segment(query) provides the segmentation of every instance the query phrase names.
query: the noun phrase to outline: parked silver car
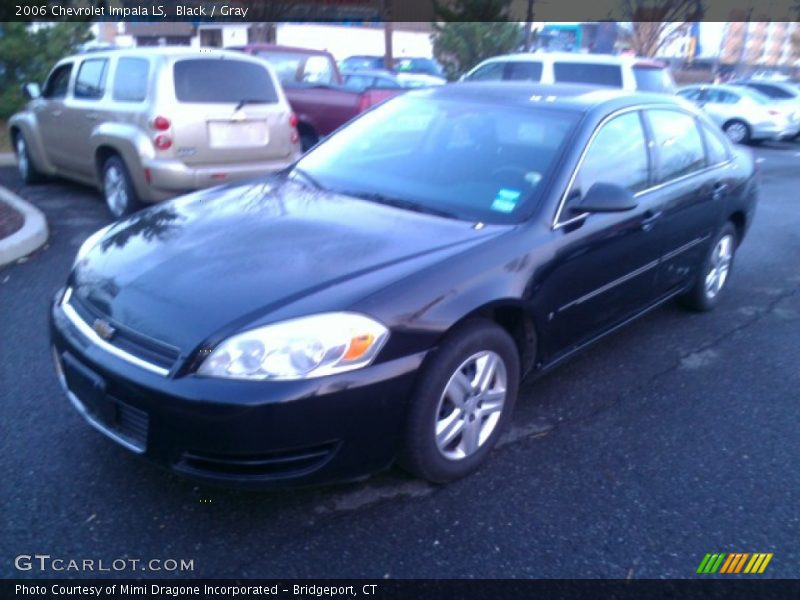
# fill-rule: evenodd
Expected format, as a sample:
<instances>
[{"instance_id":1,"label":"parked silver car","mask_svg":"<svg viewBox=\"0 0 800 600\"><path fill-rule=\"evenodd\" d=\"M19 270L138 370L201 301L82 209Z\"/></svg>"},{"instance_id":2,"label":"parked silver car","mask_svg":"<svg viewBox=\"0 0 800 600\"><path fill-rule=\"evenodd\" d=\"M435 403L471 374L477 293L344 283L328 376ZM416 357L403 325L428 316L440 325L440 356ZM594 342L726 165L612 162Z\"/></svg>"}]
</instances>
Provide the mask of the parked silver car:
<instances>
[{"instance_id":1,"label":"parked silver car","mask_svg":"<svg viewBox=\"0 0 800 600\"><path fill-rule=\"evenodd\" d=\"M787 81L769 81L753 79L732 82L733 85L742 86L756 91L768 97L777 104L782 105L795 112L797 119L800 119L800 85ZM795 136L796 137L800 136L800 132Z\"/></svg>"},{"instance_id":2,"label":"parked silver car","mask_svg":"<svg viewBox=\"0 0 800 600\"><path fill-rule=\"evenodd\" d=\"M25 86L30 101L26 108L9 119L9 125L21 177L31 183L43 175L59 175L101 188L112 215L119 217L134 211L140 206L192 190L284 169L301 154L296 120L276 76L266 62L234 52L175 48L149 48L97 52L65 58L55 65L41 91L36 83Z\"/></svg>"},{"instance_id":3,"label":"parked silver car","mask_svg":"<svg viewBox=\"0 0 800 600\"><path fill-rule=\"evenodd\" d=\"M800 112L793 107L775 103L767 96L746 87L730 85L696 85L682 88L678 91L679 95L693 102L704 110L723 130L730 140L736 143L747 143L753 141L781 139L793 137L800 132Z\"/></svg>"}]
</instances>

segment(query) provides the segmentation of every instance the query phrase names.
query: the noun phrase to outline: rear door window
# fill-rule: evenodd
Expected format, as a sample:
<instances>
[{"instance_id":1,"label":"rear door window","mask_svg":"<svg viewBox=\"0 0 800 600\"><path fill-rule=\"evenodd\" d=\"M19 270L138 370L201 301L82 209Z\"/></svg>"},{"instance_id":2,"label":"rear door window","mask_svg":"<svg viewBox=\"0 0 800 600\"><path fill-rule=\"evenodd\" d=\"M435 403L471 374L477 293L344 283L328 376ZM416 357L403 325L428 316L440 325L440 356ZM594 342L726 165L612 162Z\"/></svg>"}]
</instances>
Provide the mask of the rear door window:
<instances>
[{"instance_id":1,"label":"rear door window","mask_svg":"<svg viewBox=\"0 0 800 600\"><path fill-rule=\"evenodd\" d=\"M790 99L795 96L777 86L765 84L747 84L747 86L771 98L782 99Z\"/></svg>"},{"instance_id":2,"label":"rear door window","mask_svg":"<svg viewBox=\"0 0 800 600\"><path fill-rule=\"evenodd\" d=\"M118 61L113 83L112 96L113 100L123 102L141 102L145 100L147 92L149 73L149 63L147 59L139 58L120 58Z\"/></svg>"},{"instance_id":3,"label":"rear door window","mask_svg":"<svg viewBox=\"0 0 800 600\"><path fill-rule=\"evenodd\" d=\"M718 132L713 130L705 124L702 124L701 128L706 142L709 164L714 165L725 162L730 158L727 146Z\"/></svg>"},{"instance_id":4,"label":"rear door window","mask_svg":"<svg viewBox=\"0 0 800 600\"><path fill-rule=\"evenodd\" d=\"M176 62L174 66L174 81L176 98L179 102L190 103L239 103L243 101L250 103L275 103L279 100L271 77L265 67L255 63L233 60L227 59L187 59Z\"/></svg>"},{"instance_id":5,"label":"rear door window","mask_svg":"<svg viewBox=\"0 0 800 600\"><path fill-rule=\"evenodd\" d=\"M605 86L620 88L622 87L622 74L620 65L597 64L593 63L567 62L555 62L553 66L555 81L559 83L575 83Z\"/></svg>"},{"instance_id":6,"label":"rear door window","mask_svg":"<svg viewBox=\"0 0 800 600\"><path fill-rule=\"evenodd\" d=\"M687 114L673 110L648 110L646 113L654 139L657 157L657 182L662 183L694 172L706 166L705 150L701 136L694 118Z\"/></svg>"},{"instance_id":7,"label":"rear door window","mask_svg":"<svg viewBox=\"0 0 800 600\"><path fill-rule=\"evenodd\" d=\"M633 72L636 83L636 89L640 91L671 93L674 91L674 84L668 70L664 68L633 66Z\"/></svg>"},{"instance_id":8,"label":"rear door window","mask_svg":"<svg viewBox=\"0 0 800 600\"><path fill-rule=\"evenodd\" d=\"M80 99L99 99L103 97L105 90L105 82L108 63L108 59L89 59L82 62L79 68L75 85L74 93L74 97Z\"/></svg>"}]
</instances>

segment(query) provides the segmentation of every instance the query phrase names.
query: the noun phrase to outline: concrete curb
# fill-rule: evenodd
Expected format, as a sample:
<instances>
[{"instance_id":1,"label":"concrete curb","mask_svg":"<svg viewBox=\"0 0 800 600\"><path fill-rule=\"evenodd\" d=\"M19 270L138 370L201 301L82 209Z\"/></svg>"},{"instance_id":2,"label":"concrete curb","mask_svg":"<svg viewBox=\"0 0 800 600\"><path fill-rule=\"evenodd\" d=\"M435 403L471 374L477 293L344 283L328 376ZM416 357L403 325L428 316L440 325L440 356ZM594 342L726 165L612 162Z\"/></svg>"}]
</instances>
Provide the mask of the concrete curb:
<instances>
[{"instance_id":1,"label":"concrete curb","mask_svg":"<svg viewBox=\"0 0 800 600\"><path fill-rule=\"evenodd\" d=\"M24 224L19 230L10 236L0 240L0 266L13 262L31 253L45 243L48 237L48 229L45 217L41 211L15 194L0 185L0 202L5 202L22 214L24 218Z\"/></svg>"},{"instance_id":2,"label":"concrete curb","mask_svg":"<svg viewBox=\"0 0 800 600\"><path fill-rule=\"evenodd\" d=\"M0 167L12 166L16 166L16 156L12 153L0 153Z\"/></svg>"}]
</instances>

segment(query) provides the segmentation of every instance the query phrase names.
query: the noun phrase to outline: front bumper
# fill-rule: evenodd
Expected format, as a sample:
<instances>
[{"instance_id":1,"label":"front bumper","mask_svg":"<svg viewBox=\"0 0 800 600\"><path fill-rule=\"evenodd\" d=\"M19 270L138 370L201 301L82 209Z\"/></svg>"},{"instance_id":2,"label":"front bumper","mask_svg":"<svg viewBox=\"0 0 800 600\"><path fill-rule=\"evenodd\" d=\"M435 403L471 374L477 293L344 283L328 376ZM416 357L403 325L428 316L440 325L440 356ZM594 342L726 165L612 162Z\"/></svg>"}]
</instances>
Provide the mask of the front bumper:
<instances>
[{"instance_id":1,"label":"front bumper","mask_svg":"<svg viewBox=\"0 0 800 600\"><path fill-rule=\"evenodd\" d=\"M423 353L324 378L285 382L254 382L203 378L192 374L163 376L146 370L100 348L78 330L55 300L51 307L51 339L58 366L66 370L58 375L73 405L91 425L125 447L169 469L207 482L239 487L260 488L312 485L355 479L388 467L393 461L401 441L406 410Z\"/></svg>"}]
</instances>

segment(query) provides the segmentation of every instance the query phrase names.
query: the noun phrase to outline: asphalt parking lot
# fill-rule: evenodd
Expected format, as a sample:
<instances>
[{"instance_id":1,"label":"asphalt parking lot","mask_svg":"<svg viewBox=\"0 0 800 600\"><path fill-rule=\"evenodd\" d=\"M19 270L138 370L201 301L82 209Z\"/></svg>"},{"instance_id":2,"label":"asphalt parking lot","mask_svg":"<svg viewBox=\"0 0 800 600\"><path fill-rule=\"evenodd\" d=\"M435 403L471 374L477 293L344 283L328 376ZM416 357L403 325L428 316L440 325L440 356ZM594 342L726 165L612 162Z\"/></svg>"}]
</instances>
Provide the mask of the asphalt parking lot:
<instances>
[{"instance_id":1,"label":"asphalt parking lot","mask_svg":"<svg viewBox=\"0 0 800 600\"><path fill-rule=\"evenodd\" d=\"M4 510L0 539L0 560L3 577L97 576L110 573L16 571L14 556L38 553L66 559L193 559L194 572L119 572L119 576L280 577L615 577L656 578L691 577L706 552L774 552L764 577L800 577L800 265L800 144L772 143L754 149L763 172L762 196L754 225L739 252L729 288L714 314L689 314L669 303L540 380L524 385L512 428L486 467L472 477L445 487L428 486L394 470L358 484L280 493L243 493L198 486L146 463L89 428L62 395L49 358L47 327L48 300L64 281L80 242L110 219L97 193L61 180L26 188L12 168L0 168L0 184L33 202L46 214L52 235L47 245L24 262L0 269L0 457Z\"/></svg>"}]
</instances>

